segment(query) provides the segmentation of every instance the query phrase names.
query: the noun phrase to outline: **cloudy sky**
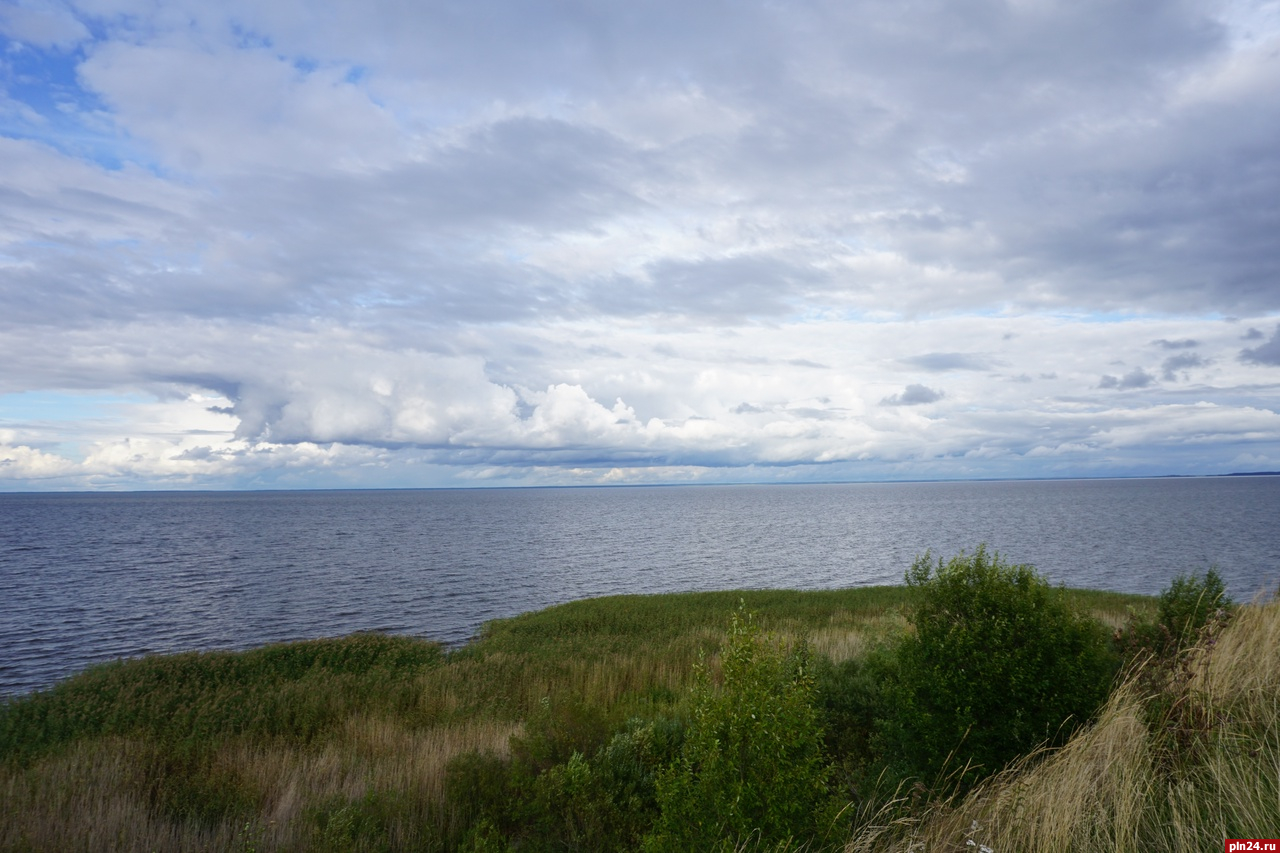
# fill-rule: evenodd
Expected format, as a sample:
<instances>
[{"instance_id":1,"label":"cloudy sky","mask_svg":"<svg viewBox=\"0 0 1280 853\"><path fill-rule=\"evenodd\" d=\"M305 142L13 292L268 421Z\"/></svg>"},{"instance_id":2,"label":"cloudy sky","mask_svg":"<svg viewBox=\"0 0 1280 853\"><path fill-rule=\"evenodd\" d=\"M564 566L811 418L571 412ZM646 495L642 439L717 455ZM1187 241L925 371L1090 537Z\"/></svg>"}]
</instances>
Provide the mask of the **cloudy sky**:
<instances>
[{"instance_id":1,"label":"cloudy sky","mask_svg":"<svg viewBox=\"0 0 1280 853\"><path fill-rule=\"evenodd\" d=\"M0 0L0 490L525 485L1193 474L1280 469L1280 3L1275 0L830 0L601 3L494 0L406 3L393 0Z\"/></svg>"}]
</instances>

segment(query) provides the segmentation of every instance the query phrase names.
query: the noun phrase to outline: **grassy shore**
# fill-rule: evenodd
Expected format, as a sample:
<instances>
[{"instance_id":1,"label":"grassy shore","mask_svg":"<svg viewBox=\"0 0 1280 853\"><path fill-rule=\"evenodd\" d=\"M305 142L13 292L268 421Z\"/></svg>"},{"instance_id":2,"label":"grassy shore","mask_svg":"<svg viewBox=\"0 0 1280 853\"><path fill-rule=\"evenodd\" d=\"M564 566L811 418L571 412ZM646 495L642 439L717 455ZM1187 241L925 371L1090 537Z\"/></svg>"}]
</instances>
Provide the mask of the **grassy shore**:
<instances>
[{"instance_id":1,"label":"grassy shore","mask_svg":"<svg viewBox=\"0 0 1280 853\"><path fill-rule=\"evenodd\" d=\"M96 667L45 691L5 703L0 714L0 850L419 850L590 849L591 838L637 838L650 814L644 805L619 806L617 826L587 827L595 808L574 811L575 781L591 756L629 748L649 756L674 754L663 732L677 732L691 713L697 671L714 670L730 616L741 604L784 649L806 637L814 659L826 667L856 660L907 625L908 590L901 586L812 592L754 591L613 597L582 601L487 624L477 639L455 652L411 638L365 635L273 646L246 652L157 656ZM842 814L843 836L822 841L821 849L963 849L971 838L997 849L1136 850L1155 839L1161 849L1193 849L1224 829L1273 835L1280 812L1277 795L1280 620L1272 606L1247 608L1204 652L1156 682L1135 676L1114 692L1099 721L1046 760L1030 760L958 799L864 801ZM1066 591L1071 604L1117 631L1133 617L1154 614L1154 599L1090 591ZM1172 691L1170 718L1153 721L1149 692ZM634 792L653 781L647 777L616 790Z\"/></svg>"}]
</instances>

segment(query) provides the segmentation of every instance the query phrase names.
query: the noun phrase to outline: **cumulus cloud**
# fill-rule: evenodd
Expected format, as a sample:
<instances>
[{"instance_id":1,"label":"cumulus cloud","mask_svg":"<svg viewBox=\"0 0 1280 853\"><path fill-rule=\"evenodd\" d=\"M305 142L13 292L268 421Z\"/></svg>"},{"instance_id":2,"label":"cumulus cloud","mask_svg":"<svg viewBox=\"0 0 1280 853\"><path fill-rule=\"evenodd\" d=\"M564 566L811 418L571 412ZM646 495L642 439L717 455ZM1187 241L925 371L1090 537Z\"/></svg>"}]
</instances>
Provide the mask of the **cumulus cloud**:
<instances>
[{"instance_id":1,"label":"cumulus cloud","mask_svg":"<svg viewBox=\"0 0 1280 853\"><path fill-rule=\"evenodd\" d=\"M73 461L59 455L42 451L25 445L14 445L0 442L0 478L21 481L39 481L67 475L78 471L78 467Z\"/></svg>"},{"instance_id":2,"label":"cumulus cloud","mask_svg":"<svg viewBox=\"0 0 1280 853\"><path fill-rule=\"evenodd\" d=\"M17 42L22 42L41 47L68 48L89 37L90 31L70 10L57 4L34 4L17 2L9 4L0 9L0 31Z\"/></svg>"},{"instance_id":3,"label":"cumulus cloud","mask_svg":"<svg viewBox=\"0 0 1280 853\"><path fill-rule=\"evenodd\" d=\"M902 392L882 399L881 404L892 406L909 406L926 404L936 402L944 397L944 393L920 384L910 384Z\"/></svg>"}]
</instances>

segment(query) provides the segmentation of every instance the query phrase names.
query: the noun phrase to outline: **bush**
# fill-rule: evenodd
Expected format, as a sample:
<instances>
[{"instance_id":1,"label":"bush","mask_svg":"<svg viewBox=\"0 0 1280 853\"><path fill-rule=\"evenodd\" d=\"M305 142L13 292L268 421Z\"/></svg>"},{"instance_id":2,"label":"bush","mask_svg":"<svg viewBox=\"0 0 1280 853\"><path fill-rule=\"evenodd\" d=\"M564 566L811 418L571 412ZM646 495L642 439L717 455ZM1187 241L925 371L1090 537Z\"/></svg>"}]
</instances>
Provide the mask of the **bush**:
<instances>
[{"instance_id":1,"label":"bush","mask_svg":"<svg viewBox=\"0 0 1280 853\"><path fill-rule=\"evenodd\" d=\"M1142 671L1143 678L1153 683L1168 675L1168 670L1175 665L1179 652L1196 642L1207 626L1215 620L1224 621L1234 608L1234 602L1226 595L1225 584L1212 567L1202 576L1179 574L1159 596L1154 620L1132 613L1124 630L1116 633L1116 639L1127 659L1144 661L1154 658Z\"/></svg>"},{"instance_id":2,"label":"bush","mask_svg":"<svg viewBox=\"0 0 1280 853\"><path fill-rule=\"evenodd\" d=\"M1075 727L1089 719L1105 698L1118 663L1101 625L1072 611L1061 590L1052 589L1029 565L1010 565L980 546L975 553L933 563L928 554L914 562L905 579L916 595L912 619L915 631L901 639L898 649L898 680L888 695L887 716L878 722L878 744L883 758L903 776L915 775L933 783L946 771L957 773L954 781L963 786L1000 769L1005 763L1043 743L1061 744Z\"/></svg>"},{"instance_id":3,"label":"bush","mask_svg":"<svg viewBox=\"0 0 1280 853\"><path fill-rule=\"evenodd\" d=\"M564 761L550 763L547 749L561 749L546 738L551 720L545 716L537 725L547 730L535 739L513 738L516 749L509 761L491 754L469 753L453 758L446 771L446 796L451 815L453 837L461 838L462 850L510 841L522 851L563 850L600 850L623 851L635 849L658 816L656 779L660 771L678 758L684 731L680 721L665 717L631 720L588 759L583 752L574 750Z\"/></svg>"},{"instance_id":4,"label":"bush","mask_svg":"<svg viewBox=\"0 0 1280 853\"><path fill-rule=\"evenodd\" d=\"M818 705L821 710L826 752L833 760L833 788L849 801L864 802L874 795L879 768L875 767L874 736L876 721L888 716L887 704L892 685L897 681L897 660L894 647L889 642L873 645L861 656L835 663L824 657L817 660L814 668Z\"/></svg>"},{"instance_id":5,"label":"bush","mask_svg":"<svg viewBox=\"0 0 1280 853\"><path fill-rule=\"evenodd\" d=\"M540 850L625 851L637 849L658 816L656 778L661 769L677 757L672 745L680 743L681 729L667 720L644 722L634 719L625 730L617 733L589 762L581 753L574 753L567 762L555 765L539 776L534 783L533 822L522 849Z\"/></svg>"},{"instance_id":6,"label":"bush","mask_svg":"<svg viewBox=\"0 0 1280 853\"><path fill-rule=\"evenodd\" d=\"M563 696L553 702L549 696L543 698L525 723L523 734L512 738L512 757L536 776L554 766L567 763L574 754L590 755L606 742L610 735L610 726L605 709L573 696Z\"/></svg>"},{"instance_id":7,"label":"bush","mask_svg":"<svg viewBox=\"0 0 1280 853\"><path fill-rule=\"evenodd\" d=\"M460 834L482 823L495 832L512 827L512 819L509 812L519 793L519 782L509 761L493 753L469 752L456 756L449 761L445 771L445 796L453 831Z\"/></svg>"},{"instance_id":8,"label":"bush","mask_svg":"<svg viewBox=\"0 0 1280 853\"><path fill-rule=\"evenodd\" d=\"M1215 570L1211 568L1201 577L1179 574L1159 596L1158 615L1160 625L1165 628L1175 644L1183 646L1193 641L1212 616L1219 611L1229 611L1234 603L1226 596L1225 585Z\"/></svg>"},{"instance_id":9,"label":"bush","mask_svg":"<svg viewBox=\"0 0 1280 853\"><path fill-rule=\"evenodd\" d=\"M813 835L824 821L829 770L822 751L822 736L807 646L788 651L760 634L752 616L741 607L733 619L722 657L723 685L717 690L702 667L692 717L679 760L657 779L657 798L661 811L654 833L646 839L646 849L654 851L732 849L743 843L771 844Z\"/></svg>"}]
</instances>

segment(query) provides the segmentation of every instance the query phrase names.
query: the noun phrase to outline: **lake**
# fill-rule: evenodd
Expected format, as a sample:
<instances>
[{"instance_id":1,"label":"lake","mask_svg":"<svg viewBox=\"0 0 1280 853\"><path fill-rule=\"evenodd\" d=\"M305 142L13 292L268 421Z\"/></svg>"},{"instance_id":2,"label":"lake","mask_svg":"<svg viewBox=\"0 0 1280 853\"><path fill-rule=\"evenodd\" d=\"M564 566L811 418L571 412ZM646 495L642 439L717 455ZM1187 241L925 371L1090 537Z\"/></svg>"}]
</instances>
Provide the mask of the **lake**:
<instances>
[{"instance_id":1,"label":"lake","mask_svg":"<svg viewBox=\"0 0 1280 853\"><path fill-rule=\"evenodd\" d=\"M1011 561L1032 563L1054 583L1138 593L1158 593L1175 574L1216 566L1238 601L1280 583L1280 476L1249 477L870 484L289 492L0 493L0 695L11 696L44 687L95 662L155 652L245 648L265 643L374 630L416 635L458 645L472 636L483 622L579 598L613 594L770 587L812 589L899 583L914 558L928 550L946 557L984 542Z\"/></svg>"}]
</instances>

